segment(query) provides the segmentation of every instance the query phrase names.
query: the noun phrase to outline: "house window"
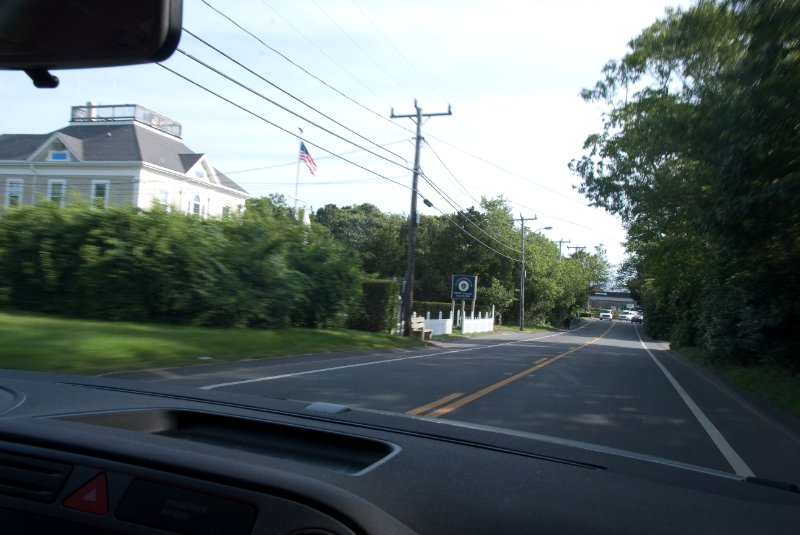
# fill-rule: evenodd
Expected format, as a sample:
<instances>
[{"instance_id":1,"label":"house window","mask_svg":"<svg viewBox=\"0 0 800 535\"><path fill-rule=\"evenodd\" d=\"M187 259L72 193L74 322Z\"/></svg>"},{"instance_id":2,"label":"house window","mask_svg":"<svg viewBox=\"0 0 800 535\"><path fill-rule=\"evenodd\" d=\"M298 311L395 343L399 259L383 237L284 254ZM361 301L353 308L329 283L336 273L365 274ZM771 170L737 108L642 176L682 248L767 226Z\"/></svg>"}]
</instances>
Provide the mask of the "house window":
<instances>
[{"instance_id":1,"label":"house window","mask_svg":"<svg viewBox=\"0 0 800 535\"><path fill-rule=\"evenodd\" d=\"M156 202L161 206L168 207L169 203L169 191L161 188L158 192L155 198Z\"/></svg>"},{"instance_id":2,"label":"house window","mask_svg":"<svg viewBox=\"0 0 800 535\"><path fill-rule=\"evenodd\" d=\"M23 181L20 179L8 179L7 182L6 193L7 191L6 200L6 207L14 207L18 206L22 203L23 187Z\"/></svg>"},{"instance_id":3,"label":"house window","mask_svg":"<svg viewBox=\"0 0 800 535\"><path fill-rule=\"evenodd\" d=\"M201 211L201 201L199 195L195 195L193 200L191 212L196 215L200 215Z\"/></svg>"},{"instance_id":4,"label":"house window","mask_svg":"<svg viewBox=\"0 0 800 535\"><path fill-rule=\"evenodd\" d=\"M108 180L94 180L92 183L92 187L91 200L94 207L101 208L106 208L108 205L110 194L110 184Z\"/></svg>"},{"instance_id":5,"label":"house window","mask_svg":"<svg viewBox=\"0 0 800 535\"><path fill-rule=\"evenodd\" d=\"M229 206L223 206L222 211L222 213L223 217L227 217L231 215L231 207Z\"/></svg>"},{"instance_id":6,"label":"house window","mask_svg":"<svg viewBox=\"0 0 800 535\"><path fill-rule=\"evenodd\" d=\"M48 161L69 161L69 153L65 150L51 150L48 154Z\"/></svg>"},{"instance_id":7,"label":"house window","mask_svg":"<svg viewBox=\"0 0 800 535\"><path fill-rule=\"evenodd\" d=\"M49 180L48 184L47 199L57 204L63 208L66 185L65 180Z\"/></svg>"}]
</instances>

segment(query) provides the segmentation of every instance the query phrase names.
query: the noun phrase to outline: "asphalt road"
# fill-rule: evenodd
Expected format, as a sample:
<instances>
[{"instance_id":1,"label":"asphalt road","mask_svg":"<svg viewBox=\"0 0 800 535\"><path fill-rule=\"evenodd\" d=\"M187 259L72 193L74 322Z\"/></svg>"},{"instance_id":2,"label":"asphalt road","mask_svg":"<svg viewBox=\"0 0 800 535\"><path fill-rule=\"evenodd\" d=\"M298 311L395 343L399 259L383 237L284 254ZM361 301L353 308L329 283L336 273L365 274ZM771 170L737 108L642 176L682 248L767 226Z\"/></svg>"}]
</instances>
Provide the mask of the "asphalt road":
<instances>
[{"instance_id":1,"label":"asphalt road","mask_svg":"<svg viewBox=\"0 0 800 535\"><path fill-rule=\"evenodd\" d=\"M356 407L402 412L430 418L445 418L592 443L739 474L800 483L800 420L772 410L669 351L665 344L642 340L641 327L626 322L590 321L574 331L531 333L506 332L435 343L421 350L337 353L279 358L112 375L121 378L170 383L241 393L311 401L325 401Z\"/></svg>"}]
</instances>

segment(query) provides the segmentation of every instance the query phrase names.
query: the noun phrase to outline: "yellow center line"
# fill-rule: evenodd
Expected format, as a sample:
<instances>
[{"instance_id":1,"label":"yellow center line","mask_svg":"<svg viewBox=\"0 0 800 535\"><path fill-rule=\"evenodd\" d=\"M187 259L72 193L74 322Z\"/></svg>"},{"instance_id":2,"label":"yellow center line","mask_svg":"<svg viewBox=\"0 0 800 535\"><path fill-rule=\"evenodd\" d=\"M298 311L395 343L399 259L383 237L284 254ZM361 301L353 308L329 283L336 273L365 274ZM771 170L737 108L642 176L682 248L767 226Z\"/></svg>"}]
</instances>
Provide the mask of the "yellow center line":
<instances>
[{"instance_id":1,"label":"yellow center line","mask_svg":"<svg viewBox=\"0 0 800 535\"><path fill-rule=\"evenodd\" d=\"M486 387L460 399L444 407L442 407L425 416L435 418L450 412L490 393L498 389L522 378L576 351L592 344L603 338L612 329L613 323L603 334L579 346L577 346L551 358L545 360L525 370L507 378Z\"/></svg>"},{"instance_id":2,"label":"yellow center line","mask_svg":"<svg viewBox=\"0 0 800 535\"><path fill-rule=\"evenodd\" d=\"M548 357L543 357L533 362L533 364L538 364L544 361L548 360Z\"/></svg>"},{"instance_id":3,"label":"yellow center line","mask_svg":"<svg viewBox=\"0 0 800 535\"><path fill-rule=\"evenodd\" d=\"M408 411L405 413L412 415L417 415L425 412L439 406L444 404L464 394L460 392L455 392L444 397L440 399L427 404Z\"/></svg>"}]
</instances>

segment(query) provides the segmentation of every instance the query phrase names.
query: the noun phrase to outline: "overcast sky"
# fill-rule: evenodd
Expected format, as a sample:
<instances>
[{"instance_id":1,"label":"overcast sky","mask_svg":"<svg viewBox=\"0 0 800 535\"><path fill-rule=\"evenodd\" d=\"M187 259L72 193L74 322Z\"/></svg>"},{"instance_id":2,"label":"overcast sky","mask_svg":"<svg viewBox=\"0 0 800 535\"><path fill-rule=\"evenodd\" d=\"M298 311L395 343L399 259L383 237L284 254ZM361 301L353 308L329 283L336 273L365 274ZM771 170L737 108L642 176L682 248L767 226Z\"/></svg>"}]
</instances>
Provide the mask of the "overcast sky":
<instances>
[{"instance_id":1,"label":"overcast sky","mask_svg":"<svg viewBox=\"0 0 800 535\"><path fill-rule=\"evenodd\" d=\"M425 114L452 110L453 116L434 117L424 122L421 167L426 176L448 196L444 198L423 180L418 191L434 205L433 209L419 204L422 214L437 215L476 205L481 196L508 198L516 216L537 217L527 228L554 227L542 233L552 240L570 240L564 247L605 245L612 263L623 260L624 229L616 218L591 207L573 188L579 181L566 167L571 159L579 157L585 137L601 128L601 109L578 98L581 88L593 85L607 60L623 56L628 41L661 16L668 5L688 5L686 1L643 0L415 1L348 0L206 0L256 36L264 45L198 0L184 0L184 27L285 91L267 84L184 32L179 48L301 116L296 117L177 52L163 64L294 134L301 128L319 168L316 177L300 168L299 203L315 209L330 203L343 206L370 202L386 212L409 213L414 123L408 119L388 119L392 106L396 114L413 114L415 98ZM194 152L207 153L212 163L256 197L279 192L294 200L298 139L157 65L131 67L55 72L62 82L57 89L35 89L25 74L0 71L1 133L46 133L67 125L71 105L136 103L182 123L184 141ZM376 153L370 154L320 128L327 129ZM331 157L329 153L342 154L360 167ZM324 118L306 104L336 120L347 129Z\"/></svg>"}]
</instances>

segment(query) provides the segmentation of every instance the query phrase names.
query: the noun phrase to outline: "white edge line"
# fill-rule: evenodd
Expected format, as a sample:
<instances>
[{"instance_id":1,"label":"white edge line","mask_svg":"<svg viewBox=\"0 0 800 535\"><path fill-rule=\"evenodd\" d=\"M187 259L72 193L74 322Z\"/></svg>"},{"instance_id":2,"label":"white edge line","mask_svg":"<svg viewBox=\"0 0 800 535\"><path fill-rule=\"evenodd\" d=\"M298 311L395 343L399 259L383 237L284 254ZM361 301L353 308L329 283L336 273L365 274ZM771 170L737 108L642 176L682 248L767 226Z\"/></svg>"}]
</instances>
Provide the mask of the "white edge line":
<instances>
[{"instance_id":1,"label":"white edge line","mask_svg":"<svg viewBox=\"0 0 800 535\"><path fill-rule=\"evenodd\" d=\"M387 359L375 361L316 369L271 376L260 377L252 379L242 380L203 386L198 388L205 390L210 390L230 386L275 380L306 375L346 369L401 361L422 358L438 356L481 349L485 349L514 344L533 341L560 335L565 333L555 333L550 335L522 340L517 340L486 346L478 346L469 348L452 350L442 352Z\"/></svg>"},{"instance_id":2,"label":"white edge line","mask_svg":"<svg viewBox=\"0 0 800 535\"><path fill-rule=\"evenodd\" d=\"M654 355L645 344L641 337L637 327L636 331L639 342L651 358L664 374L719 450L731 466L737 475L745 477L754 477L755 475L749 467L733 448L713 423L709 419L681 386L674 377L658 359Z\"/></svg>"}]
</instances>

